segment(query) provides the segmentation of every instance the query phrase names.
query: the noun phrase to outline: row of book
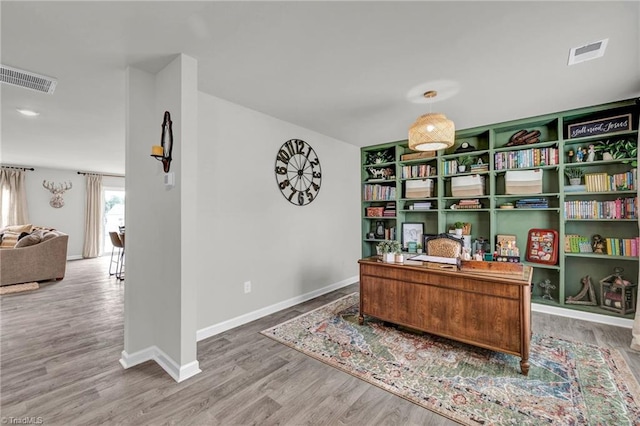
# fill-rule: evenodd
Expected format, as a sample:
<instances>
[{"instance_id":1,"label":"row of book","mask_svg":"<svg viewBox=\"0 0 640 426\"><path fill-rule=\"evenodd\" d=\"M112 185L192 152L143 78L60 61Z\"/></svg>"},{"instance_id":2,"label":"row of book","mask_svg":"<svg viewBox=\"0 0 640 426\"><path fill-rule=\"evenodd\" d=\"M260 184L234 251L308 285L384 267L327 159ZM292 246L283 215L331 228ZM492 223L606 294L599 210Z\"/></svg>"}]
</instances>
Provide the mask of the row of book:
<instances>
[{"instance_id":1,"label":"row of book","mask_svg":"<svg viewBox=\"0 0 640 426\"><path fill-rule=\"evenodd\" d=\"M567 234L565 237L565 246L564 251L568 253L592 253L593 251L591 241L589 237L579 235L571 234Z\"/></svg>"},{"instance_id":2,"label":"row of book","mask_svg":"<svg viewBox=\"0 0 640 426\"><path fill-rule=\"evenodd\" d=\"M392 200L396 198L396 187L390 185L364 184L364 192L363 196L365 201L381 201Z\"/></svg>"},{"instance_id":3,"label":"row of book","mask_svg":"<svg viewBox=\"0 0 640 426\"><path fill-rule=\"evenodd\" d=\"M443 161L442 164L441 168L443 175L454 175L458 173L458 162L455 160L449 160L447 161Z\"/></svg>"},{"instance_id":4,"label":"row of book","mask_svg":"<svg viewBox=\"0 0 640 426\"><path fill-rule=\"evenodd\" d=\"M550 147L540 148L522 150L505 152L499 152L494 154L494 166L495 170L503 170L517 168L521 168L536 167L548 165L555 165L559 164L559 152L558 148Z\"/></svg>"},{"instance_id":5,"label":"row of book","mask_svg":"<svg viewBox=\"0 0 640 426\"><path fill-rule=\"evenodd\" d=\"M611 175L604 173L591 173L585 174L585 184L587 192L601 192L621 190L634 190L637 185L637 173L635 168L633 171Z\"/></svg>"},{"instance_id":6,"label":"row of book","mask_svg":"<svg viewBox=\"0 0 640 426\"><path fill-rule=\"evenodd\" d=\"M605 250L606 254L610 255L623 256L629 256L634 257L638 256L638 249L640 246L640 237L633 238L605 238Z\"/></svg>"},{"instance_id":7,"label":"row of book","mask_svg":"<svg viewBox=\"0 0 640 426\"><path fill-rule=\"evenodd\" d=\"M384 233L384 239L387 240L395 240L396 238L396 227L392 227L388 228L385 228Z\"/></svg>"},{"instance_id":8,"label":"row of book","mask_svg":"<svg viewBox=\"0 0 640 426\"><path fill-rule=\"evenodd\" d=\"M547 198L541 197L536 198L529 198L517 200L515 207L518 208L548 208L549 206Z\"/></svg>"},{"instance_id":9,"label":"row of book","mask_svg":"<svg viewBox=\"0 0 640 426\"><path fill-rule=\"evenodd\" d=\"M573 234L567 234L565 237L565 244L564 251L568 253L591 253L595 252L599 254L622 256L634 257L638 256L640 245L640 237L628 238L604 238L602 242L602 246L596 248L589 237Z\"/></svg>"},{"instance_id":10,"label":"row of book","mask_svg":"<svg viewBox=\"0 0 640 426\"><path fill-rule=\"evenodd\" d=\"M568 201L564 202L564 215L565 219L635 219L638 217L637 206L637 197L604 201L600 201L592 200L588 201L584 200Z\"/></svg>"},{"instance_id":11,"label":"row of book","mask_svg":"<svg viewBox=\"0 0 640 426\"><path fill-rule=\"evenodd\" d=\"M383 217L395 217L396 215L396 203L394 202L387 202L385 206L383 212Z\"/></svg>"},{"instance_id":12,"label":"row of book","mask_svg":"<svg viewBox=\"0 0 640 426\"><path fill-rule=\"evenodd\" d=\"M401 172L402 178L405 179L411 178L424 177L435 176L437 173L437 167L426 164L420 164L422 165L403 166Z\"/></svg>"},{"instance_id":13,"label":"row of book","mask_svg":"<svg viewBox=\"0 0 640 426\"><path fill-rule=\"evenodd\" d=\"M482 205L479 199L461 199L463 200L459 200L457 204L456 209L478 209L482 208Z\"/></svg>"}]
</instances>

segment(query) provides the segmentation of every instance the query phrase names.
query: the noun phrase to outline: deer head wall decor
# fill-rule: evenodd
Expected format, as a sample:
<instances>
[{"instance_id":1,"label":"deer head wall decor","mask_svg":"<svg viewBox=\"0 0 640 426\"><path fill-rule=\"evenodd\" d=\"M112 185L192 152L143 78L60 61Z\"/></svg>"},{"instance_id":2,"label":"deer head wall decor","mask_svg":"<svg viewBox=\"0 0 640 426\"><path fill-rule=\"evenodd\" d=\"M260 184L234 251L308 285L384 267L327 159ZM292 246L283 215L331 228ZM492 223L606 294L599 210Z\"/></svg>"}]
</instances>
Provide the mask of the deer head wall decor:
<instances>
[{"instance_id":1,"label":"deer head wall decor","mask_svg":"<svg viewBox=\"0 0 640 426\"><path fill-rule=\"evenodd\" d=\"M52 207L56 208L60 208L64 206L64 201L62 195L68 190L72 188L72 183L68 182L56 184L43 180L43 187L49 190L53 195L49 203Z\"/></svg>"}]
</instances>

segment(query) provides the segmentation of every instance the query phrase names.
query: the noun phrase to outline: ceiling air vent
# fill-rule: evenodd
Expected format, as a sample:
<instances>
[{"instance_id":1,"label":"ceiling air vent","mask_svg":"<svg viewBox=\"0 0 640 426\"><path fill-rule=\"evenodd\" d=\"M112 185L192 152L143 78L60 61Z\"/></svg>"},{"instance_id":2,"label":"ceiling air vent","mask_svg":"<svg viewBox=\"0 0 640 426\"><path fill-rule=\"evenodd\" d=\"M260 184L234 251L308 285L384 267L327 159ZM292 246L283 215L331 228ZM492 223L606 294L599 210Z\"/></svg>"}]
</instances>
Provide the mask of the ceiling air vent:
<instances>
[{"instance_id":1,"label":"ceiling air vent","mask_svg":"<svg viewBox=\"0 0 640 426\"><path fill-rule=\"evenodd\" d=\"M12 85L50 94L54 94L53 93L57 84L57 79L18 69L3 65L0 65L0 82Z\"/></svg>"},{"instance_id":2,"label":"ceiling air vent","mask_svg":"<svg viewBox=\"0 0 640 426\"><path fill-rule=\"evenodd\" d=\"M579 63L598 58L603 56L609 39L604 39L599 41L587 44L583 46L572 48L570 50L569 56L568 65L578 64Z\"/></svg>"}]
</instances>

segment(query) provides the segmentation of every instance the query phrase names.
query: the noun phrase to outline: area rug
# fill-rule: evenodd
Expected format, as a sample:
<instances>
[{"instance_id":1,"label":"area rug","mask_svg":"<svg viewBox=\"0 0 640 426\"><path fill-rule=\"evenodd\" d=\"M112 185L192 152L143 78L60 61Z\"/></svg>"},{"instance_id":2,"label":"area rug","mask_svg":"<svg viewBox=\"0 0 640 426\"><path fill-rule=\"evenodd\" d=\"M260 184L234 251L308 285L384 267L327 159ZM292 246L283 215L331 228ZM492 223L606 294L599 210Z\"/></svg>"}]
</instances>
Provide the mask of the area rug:
<instances>
[{"instance_id":1,"label":"area rug","mask_svg":"<svg viewBox=\"0 0 640 426\"><path fill-rule=\"evenodd\" d=\"M430 410L464 425L531 425L546 424L569 425L640 425L640 386L617 349L602 347L534 334L531 343L529 376L522 376L519 366L520 358L389 325L369 317L363 326L358 325L358 293L354 293L315 310L266 330L262 334Z\"/></svg>"},{"instance_id":2,"label":"area rug","mask_svg":"<svg viewBox=\"0 0 640 426\"><path fill-rule=\"evenodd\" d=\"M39 284L36 282L31 282L29 283L17 284L5 286L0 286L0 295L8 294L17 293L39 289Z\"/></svg>"}]
</instances>

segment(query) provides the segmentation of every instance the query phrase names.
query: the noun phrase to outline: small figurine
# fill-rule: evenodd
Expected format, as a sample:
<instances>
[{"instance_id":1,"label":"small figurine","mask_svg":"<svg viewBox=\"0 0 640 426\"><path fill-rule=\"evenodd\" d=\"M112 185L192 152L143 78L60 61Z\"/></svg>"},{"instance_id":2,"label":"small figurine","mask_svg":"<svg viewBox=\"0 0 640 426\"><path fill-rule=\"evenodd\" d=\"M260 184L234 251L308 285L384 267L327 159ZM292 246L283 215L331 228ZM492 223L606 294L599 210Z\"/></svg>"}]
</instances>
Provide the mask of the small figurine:
<instances>
[{"instance_id":1,"label":"small figurine","mask_svg":"<svg viewBox=\"0 0 640 426\"><path fill-rule=\"evenodd\" d=\"M552 282L548 279L543 280L538 286L544 289L543 299L553 300L553 298L551 295L551 291L552 289L556 289L556 286L550 283Z\"/></svg>"},{"instance_id":2,"label":"small figurine","mask_svg":"<svg viewBox=\"0 0 640 426\"><path fill-rule=\"evenodd\" d=\"M567 154L568 156L568 163L572 163L574 159L574 152L573 150L569 150Z\"/></svg>"},{"instance_id":3,"label":"small figurine","mask_svg":"<svg viewBox=\"0 0 640 426\"><path fill-rule=\"evenodd\" d=\"M592 247L593 253L604 254L604 244L603 237L597 234L594 234L592 238Z\"/></svg>"},{"instance_id":4,"label":"small figurine","mask_svg":"<svg viewBox=\"0 0 640 426\"><path fill-rule=\"evenodd\" d=\"M471 260L471 256L468 248L466 247L465 246L462 250L462 260Z\"/></svg>"},{"instance_id":5,"label":"small figurine","mask_svg":"<svg viewBox=\"0 0 640 426\"><path fill-rule=\"evenodd\" d=\"M576 162L582 162L583 160L584 154L582 148L583 147L578 147L576 153L575 158L576 156Z\"/></svg>"},{"instance_id":6,"label":"small figurine","mask_svg":"<svg viewBox=\"0 0 640 426\"><path fill-rule=\"evenodd\" d=\"M592 144L590 145L589 145L587 158L586 160L587 162L591 162L595 161L595 148L593 144Z\"/></svg>"}]
</instances>

